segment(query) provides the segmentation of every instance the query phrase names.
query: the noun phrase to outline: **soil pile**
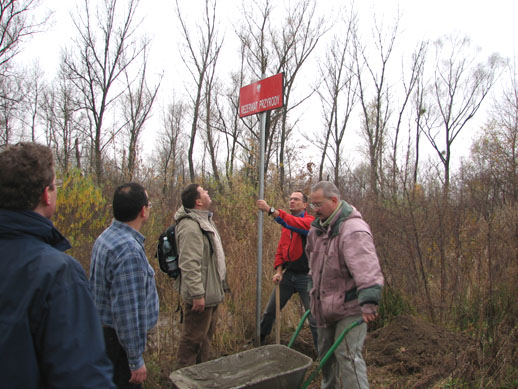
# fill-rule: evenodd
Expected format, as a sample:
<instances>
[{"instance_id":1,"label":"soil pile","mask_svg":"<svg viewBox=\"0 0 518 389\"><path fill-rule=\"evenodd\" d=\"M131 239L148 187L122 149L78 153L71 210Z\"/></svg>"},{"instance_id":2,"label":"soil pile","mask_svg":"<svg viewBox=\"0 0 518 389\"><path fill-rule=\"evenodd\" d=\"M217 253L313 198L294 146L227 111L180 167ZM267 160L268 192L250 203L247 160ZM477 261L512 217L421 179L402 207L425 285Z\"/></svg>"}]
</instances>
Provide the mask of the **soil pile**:
<instances>
[{"instance_id":1,"label":"soil pile","mask_svg":"<svg viewBox=\"0 0 518 389\"><path fill-rule=\"evenodd\" d=\"M463 335L408 315L403 315L396 318L386 326L368 334L366 341L364 355L369 371L369 379L372 387L402 387L426 388L448 377L462 377L465 382L473 374L473 365L477 359L476 350L473 340Z\"/></svg>"}]
</instances>

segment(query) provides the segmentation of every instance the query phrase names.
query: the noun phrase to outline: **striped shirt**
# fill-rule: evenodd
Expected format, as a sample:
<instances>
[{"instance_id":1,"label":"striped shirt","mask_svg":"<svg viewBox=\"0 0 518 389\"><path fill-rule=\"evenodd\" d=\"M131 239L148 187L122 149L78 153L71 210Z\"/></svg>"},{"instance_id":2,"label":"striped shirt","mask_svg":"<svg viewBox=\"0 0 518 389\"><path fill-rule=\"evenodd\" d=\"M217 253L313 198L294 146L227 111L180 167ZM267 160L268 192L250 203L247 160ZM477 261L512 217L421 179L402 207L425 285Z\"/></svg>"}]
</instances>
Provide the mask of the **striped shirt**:
<instances>
[{"instance_id":1,"label":"striped shirt","mask_svg":"<svg viewBox=\"0 0 518 389\"><path fill-rule=\"evenodd\" d=\"M130 369L135 370L141 367L144 363L142 355L145 349L147 332L156 325L158 317L159 303L154 276L155 274L147 259L143 245L145 239L143 235L125 223L113 220L112 224L97 238L93 248L90 269L90 283L95 303L103 325L115 329L120 342L127 354Z\"/></svg>"}]
</instances>

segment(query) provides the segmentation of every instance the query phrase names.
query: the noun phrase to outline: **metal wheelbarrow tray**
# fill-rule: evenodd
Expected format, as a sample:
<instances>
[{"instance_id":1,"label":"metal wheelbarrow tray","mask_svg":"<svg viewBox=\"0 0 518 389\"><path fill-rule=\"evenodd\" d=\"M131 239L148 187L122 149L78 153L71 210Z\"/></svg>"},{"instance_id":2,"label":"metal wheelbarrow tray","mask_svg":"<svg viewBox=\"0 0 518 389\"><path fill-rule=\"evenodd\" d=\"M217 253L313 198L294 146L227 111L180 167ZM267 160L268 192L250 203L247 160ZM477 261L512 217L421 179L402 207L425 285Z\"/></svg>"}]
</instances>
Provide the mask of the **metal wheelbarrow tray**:
<instances>
[{"instance_id":1,"label":"metal wheelbarrow tray","mask_svg":"<svg viewBox=\"0 0 518 389\"><path fill-rule=\"evenodd\" d=\"M303 354L283 345L267 345L196 365L180 369L171 373L170 379L178 389L210 388L232 389L243 388L266 389L286 389L299 388L303 382L306 371L312 364L312 359Z\"/></svg>"}]
</instances>

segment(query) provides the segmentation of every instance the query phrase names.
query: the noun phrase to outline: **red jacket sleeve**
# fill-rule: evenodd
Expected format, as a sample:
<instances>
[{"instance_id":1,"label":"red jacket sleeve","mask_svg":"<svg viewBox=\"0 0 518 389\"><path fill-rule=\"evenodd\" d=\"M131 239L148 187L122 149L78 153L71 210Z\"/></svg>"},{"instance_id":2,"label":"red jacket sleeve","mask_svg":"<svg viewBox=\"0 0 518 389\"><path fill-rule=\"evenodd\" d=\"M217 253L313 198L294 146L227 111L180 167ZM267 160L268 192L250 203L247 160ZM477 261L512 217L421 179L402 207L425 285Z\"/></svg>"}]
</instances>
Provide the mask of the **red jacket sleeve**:
<instances>
[{"instance_id":1,"label":"red jacket sleeve","mask_svg":"<svg viewBox=\"0 0 518 389\"><path fill-rule=\"evenodd\" d=\"M306 212L304 217L300 217L294 216L278 208L279 217L285 221L289 225L296 228L304 230L309 230L310 226L314 219L314 217ZM280 266L285 262L284 253L287 252L290 244L290 237L291 231L283 227L276 254L274 264L275 269Z\"/></svg>"},{"instance_id":2,"label":"red jacket sleeve","mask_svg":"<svg viewBox=\"0 0 518 389\"><path fill-rule=\"evenodd\" d=\"M294 216L286 212L281 209L278 209L279 215L287 224L291 226L309 231L311 223L316 219L306 211L304 217L300 217Z\"/></svg>"}]
</instances>

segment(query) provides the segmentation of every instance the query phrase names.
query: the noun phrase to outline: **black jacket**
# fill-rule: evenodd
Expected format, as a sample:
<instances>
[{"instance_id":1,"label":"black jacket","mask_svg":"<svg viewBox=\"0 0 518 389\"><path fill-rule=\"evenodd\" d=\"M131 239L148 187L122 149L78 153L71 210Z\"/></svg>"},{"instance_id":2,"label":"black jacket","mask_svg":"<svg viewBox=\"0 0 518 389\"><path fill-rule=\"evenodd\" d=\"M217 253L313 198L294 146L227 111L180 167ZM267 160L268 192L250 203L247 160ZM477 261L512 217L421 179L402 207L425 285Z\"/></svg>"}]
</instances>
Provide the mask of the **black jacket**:
<instances>
[{"instance_id":1,"label":"black jacket","mask_svg":"<svg viewBox=\"0 0 518 389\"><path fill-rule=\"evenodd\" d=\"M15 211L0 209L0 376L3 384L10 388L113 388L111 364L105 353L104 341L98 315L93 302L84 270L76 260L62 252L70 247L68 241L57 231L49 220L32 211Z\"/></svg>"}]
</instances>

